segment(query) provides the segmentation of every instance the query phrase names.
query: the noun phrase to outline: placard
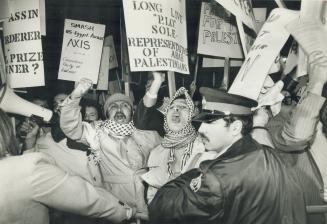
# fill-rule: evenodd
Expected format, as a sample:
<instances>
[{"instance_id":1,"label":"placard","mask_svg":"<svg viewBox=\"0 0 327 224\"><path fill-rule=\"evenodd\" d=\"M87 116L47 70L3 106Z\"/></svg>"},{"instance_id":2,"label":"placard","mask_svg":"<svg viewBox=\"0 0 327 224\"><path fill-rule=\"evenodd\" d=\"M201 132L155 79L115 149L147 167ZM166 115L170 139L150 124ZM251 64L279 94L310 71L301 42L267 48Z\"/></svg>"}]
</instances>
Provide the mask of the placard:
<instances>
[{"instance_id":1,"label":"placard","mask_svg":"<svg viewBox=\"0 0 327 224\"><path fill-rule=\"evenodd\" d=\"M255 19L252 7L251 1L249 0L214 0L217 2L230 12L236 16L238 18L247 26L255 31L257 31Z\"/></svg>"},{"instance_id":2,"label":"placard","mask_svg":"<svg viewBox=\"0 0 327 224\"><path fill-rule=\"evenodd\" d=\"M98 79L97 90L108 90L109 74L110 65L109 67L110 61L110 47L108 46L104 46L102 52L102 54L100 66Z\"/></svg>"},{"instance_id":3,"label":"placard","mask_svg":"<svg viewBox=\"0 0 327 224\"><path fill-rule=\"evenodd\" d=\"M197 53L200 54L215 56L219 57L244 58L241 45L235 20L233 15L226 11L221 5L217 4L213 5L212 3L202 2L200 19L199 26L198 46Z\"/></svg>"},{"instance_id":4,"label":"placard","mask_svg":"<svg viewBox=\"0 0 327 224\"><path fill-rule=\"evenodd\" d=\"M124 14L125 23L130 66L131 71L149 71L166 70L173 71L185 74L189 74L188 58L187 53L187 38L186 25L185 4L185 0L160 0L152 1L136 0L132 1L128 0L123 0Z\"/></svg>"},{"instance_id":5,"label":"placard","mask_svg":"<svg viewBox=\"0 0 327 224\"><path fill-rule=\"evenodd\" d=\"M290 34L284 27L289 21L298 17L298 13L295 11L285 9L277 8L272 11L272 12L259 33L246 58L238 74L228 92L231 93L244 96L252 99L257 100L265 79L271 67Z\"/></svg>"},{"instance_id":6,"label":"placard","mask_svg":"<svg viewBox=\"0 0 327 224\"><path fill-rule=\"evenodd\" d=\"M5 20L3 25L5 57L7 79L8 83L11 88L17 88L39 86L44 85L44 69L40 27L39 0L11 0L10 5L12 11L8 19Z\"/></svg>"},{"instance_id":7,"label":"placard","mask_svg":"<svg viewBox=\"0 0 327 224\"><path fill-rule=\"evenodd\" d=\"M286 27L287 29L292 35L307 55L317 54L321 55L327 59L327 47L326 42L327 34L324 30L322 23L317 23L317 20L306 17L300 17L302 18L291 21Z\"/></svg>"},{"instance_id":8,"label":"placard","mask_svg":"<svg viewBox=\"0 0 327 224\"><path fill-rule=\"evenodd\" d=\"M104 39L105 25L86 22L82 21L66 19L65 21L63 42L62 49L60 65L58 79L68 80L73 81L78 81L82 78L87 78L92 80L93 84L96 84L98 80L99 69L101 58L103 42Z\"/></svg>"},{"instance_id":9,"label":"placard","mask_svg":"<svg viewBox=\"0 0 327 224\"><path fill-rule=\"evenodd\" d=\"M115 47L113 39L113 36L109 36L105 37L104 41L104 45L105 47L109 47L110 48L109 53L110 53L109 60L109 69L117 68L118 67L118 63L116 55Z\"/></svg>"},{"instance_id":10,"label":"placard","mask_svg":"<svg viewBox=\"0 0 327 224\"><path fill-rule=\"evenodd\" d=\"M298 45L296 41L294 40L289 51L285 66L284 71L283 69L283 74L288 74L297 66L298 60Z\"/></svg>"}]
</instances>

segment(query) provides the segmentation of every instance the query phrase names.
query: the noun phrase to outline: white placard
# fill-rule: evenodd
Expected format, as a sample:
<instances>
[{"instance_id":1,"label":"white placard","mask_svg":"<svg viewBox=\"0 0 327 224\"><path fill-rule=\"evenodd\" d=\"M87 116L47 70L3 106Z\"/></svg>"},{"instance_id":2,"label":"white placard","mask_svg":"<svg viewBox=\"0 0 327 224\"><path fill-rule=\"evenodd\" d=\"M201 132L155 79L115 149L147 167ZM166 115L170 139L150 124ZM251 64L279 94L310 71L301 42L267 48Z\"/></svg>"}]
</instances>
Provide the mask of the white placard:
<instances>
[{"instance_id":1,"label":"white placard","mask_svg":"<svg viewBox=\"0 0 327 224\"><path fill-rule=\"evenodd\" d=\"M238 31L236 26L236 22L233 16L229 13L221 6L217 4L213 6L211 3L202 2L200 19L199 26L198 46L197 53L200 54L222 57L239 58L243 58L243 54L240 40L238 35Z\"/></svg>"},{"instance_id":2,"label":"white placard","mask_svg":"<svg viewBox=\"0 0 327 224\"><path fill-rule=\"evenodd\" d=\"M109 69L110 69L109 63L110 57L110 47L108 46L104 46L102 52L101 62L100 64L99 75L98 79L97 90L108 90Z\"/></svg>"},{"instance_id":3,"label":"white placard","mask_svg":"<svg viewBox=\"0 0 327 224\"><path fill-rule=\"evenodd\" d=\"M257 31L256 24L253 12L252 5L250 0L214 0L217 2L233 14L243 22L247 26L255 31Z\"/></svg>"},{"instance_id":4,"label":"white placard","mask_svg":"<svg viewBox=\"0 0 327 224\"><path fill-rule=\"evenodd\" d=\"M322 55L327 58L327 44L326 46L327 35L322 24L317 22L317 20L311 18L305 17L301 17L300 19L296 19L289 23L286 27L287 29L292 35L307 55L316 54L318 53Z\"/></svg>"},{"instance_id":5,"label":"white placard","mask_svg":"<svg viewBox=\"0 0 327 224\"><path fill-rule=\"evenodd\" d=\"M7 80L10 87L13 88L40 86L44 85L44 69L40 27L39 0L13 0L9 2L12 10L11 15L4 22L4 42L5 56Z\"/></svg>"},{"instance_id":6,"label":"white placard","mask_svg":"<svg viewBox=\"0 0 327 224\"><path fill-rule=\"evenodd\" d=\"M77 81L84 77L90 79L95 84L97 83L101 58L104 35L105 29L105 25L92 23L81 21L66 19L65 22L63 43L61 57L58 79Z\"/></svg>"},{"instance_id":7,"label":"white placard","mask_svg":"<svg viewBox=\"0 0 327 224\"><path fill-rule=\"evenodd\" d=\"M265 79L268 74L269 70L274 62L280 51L290 35L284 27L290 19L294 19L298 17L298 13L295 11L285 9L277 8L272 11L272 12L259 33L246 58L238 74L228 92L231 93L244 96L252 99L257 100Z\"/></svg>"},{"instance_id":8,"label":"white placard","mask_svg":"<svg viewBox=\"0 0 327 224\"><path fill-rule=\"evenodd\" d=\"M46 17L45 0L39 0L40 8L40 14L41 30L41 35L45 36L46 34Z\"/></svg>"},{"instance_id":9,"label":"white placard","mask_svg":"<svg viewBox=\"0 0 327 224\"><path fill-rule=\"evenodd\" d=\"M109 47L110 49L109 65L109 69L117 68L118 67L118 63L116 55L115 47L113 39L113 36L106 36L104 42L104 46Z\"/></svg>"},{"instance_id":10,"label":"white placard","mask_svg":"<svg viewBox=\"0 0 327 224\"><path fill-rule=\"evenodd\" d=\"M124 14L126 29L127 42L130 66L131 71L149 71L166 70L189 74L187 51L187 40L185 6L185 0L160 0L152 1L136 0L132 1L128 0L123 0Z\"/></svg>"},{"instance_id":11,"label":"white placard","mask_svg":"<svg viewBox=\"0 0 327 224\"><path fill-rule=\"evenodd\" d=\"M206 58L203 58L202 66L203 68L210 67L224 67L225 61L225 59ZM232 59L230 61L230 67L239 67L241 66L243 62L242 60Z\"/></svg>"}]
</instances>

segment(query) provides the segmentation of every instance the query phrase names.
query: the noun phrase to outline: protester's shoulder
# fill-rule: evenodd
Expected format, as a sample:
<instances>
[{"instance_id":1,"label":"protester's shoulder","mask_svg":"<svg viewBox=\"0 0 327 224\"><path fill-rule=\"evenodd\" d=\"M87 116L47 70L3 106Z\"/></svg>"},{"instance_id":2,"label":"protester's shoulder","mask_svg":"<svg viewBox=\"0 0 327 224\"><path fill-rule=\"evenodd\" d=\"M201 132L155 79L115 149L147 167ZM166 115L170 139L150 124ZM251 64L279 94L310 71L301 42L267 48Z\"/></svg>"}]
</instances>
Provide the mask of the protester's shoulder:
<instances>
[{"instance_id":1,"label":"protester's shoulder","mask_svg":"<svg viewBox=\"0 0 327 224\"><path fill-rule=\"evenodd\" d=\"M168 156L169 150L168 150L161 146L161 144L157 146L152 150L151 151L148 160L148 165L151 166L158 165L160 163L166 164L168 162L166 161L165 161Z\"/></svg>"}]
</instances>

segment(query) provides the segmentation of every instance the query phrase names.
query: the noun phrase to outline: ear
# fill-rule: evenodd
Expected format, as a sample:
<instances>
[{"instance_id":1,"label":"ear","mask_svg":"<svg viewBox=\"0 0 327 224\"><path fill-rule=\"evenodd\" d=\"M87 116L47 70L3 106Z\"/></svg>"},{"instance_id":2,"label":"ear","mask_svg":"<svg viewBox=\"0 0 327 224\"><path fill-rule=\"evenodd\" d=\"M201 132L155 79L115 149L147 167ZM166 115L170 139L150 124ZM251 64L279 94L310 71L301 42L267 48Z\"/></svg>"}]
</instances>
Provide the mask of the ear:
<instances>
[{"instance_id":1,"label":"ear","mask_svg":"<svg viewBox=\"0 0 327 224\"><path fill-rule=\"evenodd\" d=\"M241 134L242 129L243 127L243 123L239 120L234 121L231 125L230 128L230 131L231 129L233 135L235 136Z\"/></svg>"}]
</instances>

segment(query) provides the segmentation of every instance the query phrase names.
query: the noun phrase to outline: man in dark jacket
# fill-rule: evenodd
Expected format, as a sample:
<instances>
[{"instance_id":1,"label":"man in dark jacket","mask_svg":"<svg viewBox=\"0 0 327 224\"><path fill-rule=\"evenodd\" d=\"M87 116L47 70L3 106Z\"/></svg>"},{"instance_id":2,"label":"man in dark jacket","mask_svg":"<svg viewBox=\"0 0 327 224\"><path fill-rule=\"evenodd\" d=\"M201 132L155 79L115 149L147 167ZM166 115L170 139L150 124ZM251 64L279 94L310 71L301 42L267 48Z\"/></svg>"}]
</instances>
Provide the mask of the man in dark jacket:
<instances>
[{"instance_id":1,"label":"man in dark jacket","mask_svg":"<svg viewBox=\"0 0 327 224\"><path fill-rule=\"evenodd\" d=\"M256 101L243 97L207 88L201 88L200 91L205 99L202 113L197 116L195 120L202 122L199 132L202 136L207 151L214 150L220 154L216 159L202 162L200 168L191 170L163 186L157 193L149 207L150 221L154 223L197 223L260 224L285 224L306 223L305 207L303 196L292 175L289 174L278 154L270 148L259 144L250 135L252 128L252 117L251 108L257 105Z\"/></svg>"}]
</instances>

